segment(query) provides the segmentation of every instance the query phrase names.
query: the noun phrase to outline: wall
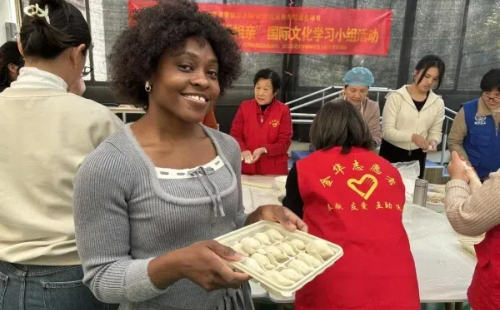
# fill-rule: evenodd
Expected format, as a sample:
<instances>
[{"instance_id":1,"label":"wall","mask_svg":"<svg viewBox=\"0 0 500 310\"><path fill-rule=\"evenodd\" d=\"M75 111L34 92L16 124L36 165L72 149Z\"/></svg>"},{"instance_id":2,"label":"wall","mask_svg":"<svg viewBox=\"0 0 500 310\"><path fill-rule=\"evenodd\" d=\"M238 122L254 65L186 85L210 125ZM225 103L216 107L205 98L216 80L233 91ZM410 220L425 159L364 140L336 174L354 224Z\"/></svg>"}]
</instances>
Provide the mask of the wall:
<instances>
[{"instance_id":1,"label":"wall","mask_svg":"<svg viewBox=\"0 0 500 310\"><path fill-rule=\"evenodd\" d=\"M7 38L6 33L5 23L8 22L15 23L16 21L15 2L15 0L0 0L0 45L6 42Z\"/></svg>"}]
</instances>

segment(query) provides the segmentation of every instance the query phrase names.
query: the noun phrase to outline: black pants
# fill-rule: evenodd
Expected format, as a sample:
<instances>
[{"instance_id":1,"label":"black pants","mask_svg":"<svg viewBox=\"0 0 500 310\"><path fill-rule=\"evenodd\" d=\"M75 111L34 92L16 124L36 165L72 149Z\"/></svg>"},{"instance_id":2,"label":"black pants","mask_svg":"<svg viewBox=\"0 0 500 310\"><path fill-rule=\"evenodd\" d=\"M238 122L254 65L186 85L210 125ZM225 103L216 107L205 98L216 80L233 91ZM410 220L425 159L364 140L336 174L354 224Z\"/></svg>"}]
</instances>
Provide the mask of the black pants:
<instances>
[{"instance_id":1,"label":"black pants","mask_svg":"<svg viewBox=\"0 0 500 310\"><path fill-rule=\"evenodd\" d=\"M408 162L418 160L420 167L420 173L419 178L423 179L424 175L426 159L426 154L422 149L408 150L400 148L384 140L383 139L380 148L379 155L387 160L392 163L403 162Z\"/></svg>"}]
</instances>

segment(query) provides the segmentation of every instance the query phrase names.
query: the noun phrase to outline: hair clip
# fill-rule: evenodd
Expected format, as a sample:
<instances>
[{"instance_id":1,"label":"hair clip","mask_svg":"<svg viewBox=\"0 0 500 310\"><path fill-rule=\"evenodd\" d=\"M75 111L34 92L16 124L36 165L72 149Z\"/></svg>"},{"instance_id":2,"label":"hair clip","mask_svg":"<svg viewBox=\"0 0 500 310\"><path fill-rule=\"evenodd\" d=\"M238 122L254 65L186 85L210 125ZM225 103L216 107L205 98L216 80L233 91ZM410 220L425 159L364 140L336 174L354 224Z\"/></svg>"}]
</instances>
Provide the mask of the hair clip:
<instances>
[{"instance_id":1,"label":"hair clip","mask_svg":"<svg viewBox=\"0 0 500 310\"><path fill-rule=\"evenodd\" d=\"M24 13L29 16L32 17L36 16L41 18L45 18L46 22L49 24L50 24L49 13L48 5L45 5L45 10L41 9L38 4L33 4L35 5L31 5L24 8Z\"/></svg>"}]
</instances>

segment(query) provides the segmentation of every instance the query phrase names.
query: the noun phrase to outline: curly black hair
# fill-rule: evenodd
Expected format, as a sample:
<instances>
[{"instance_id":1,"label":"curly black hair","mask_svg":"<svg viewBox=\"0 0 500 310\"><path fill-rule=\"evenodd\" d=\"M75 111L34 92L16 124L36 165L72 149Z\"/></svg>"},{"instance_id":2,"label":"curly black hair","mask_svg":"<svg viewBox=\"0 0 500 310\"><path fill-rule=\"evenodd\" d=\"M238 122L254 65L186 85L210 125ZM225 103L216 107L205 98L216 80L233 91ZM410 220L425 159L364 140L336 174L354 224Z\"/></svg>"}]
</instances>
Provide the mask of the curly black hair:
<instances>
[{"instance_id":1,"label":"curly black hair","mask_svg":"<svg viewBox=\"0 0 500 310\"><path fill-rule=\"evenodd\" d=\"M224 26L222 19L205 12L200 11L197 3L190 0L160 0L157 5L139 10L133 17L133 26L121 33L113 47L110 57L111 86L118 99L147 110L149 105L147 92L145 90L145 83L157 70L161 56L165 53L172 55L185 47L187 39L191 37L199 38L208 42L214 51L219 63L219 71L218 78L221 95L241 75L241 54L240 47L235 38L236 32Z\"/></svg>"}]
</instances>

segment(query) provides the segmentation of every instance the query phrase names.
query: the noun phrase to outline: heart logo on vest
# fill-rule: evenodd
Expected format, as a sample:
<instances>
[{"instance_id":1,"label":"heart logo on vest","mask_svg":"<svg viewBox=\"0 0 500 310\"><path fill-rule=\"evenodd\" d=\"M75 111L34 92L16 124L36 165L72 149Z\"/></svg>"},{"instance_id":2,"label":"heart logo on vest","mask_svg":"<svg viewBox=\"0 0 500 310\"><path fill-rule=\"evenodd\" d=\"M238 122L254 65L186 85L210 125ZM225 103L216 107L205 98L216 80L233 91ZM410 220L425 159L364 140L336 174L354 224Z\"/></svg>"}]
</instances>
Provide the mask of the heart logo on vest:
<instances>
[{"instance_id":1,"label":"heart logo on vest","mask_svg":"<svg viewBox=\"0 0 500 310\"><path fill-rule=\"evenodd\" d=\"M350 188L366 200L370 199L369 198L373 193L377 187L378 185L378 180L374 176L369 174L364 174L359 180L357 179L352 178L347 181L347 184L349 188ZM368 184L369 187L368 190L364 191L365 187L366 189Z\"/></svg>"}]
</instances>

